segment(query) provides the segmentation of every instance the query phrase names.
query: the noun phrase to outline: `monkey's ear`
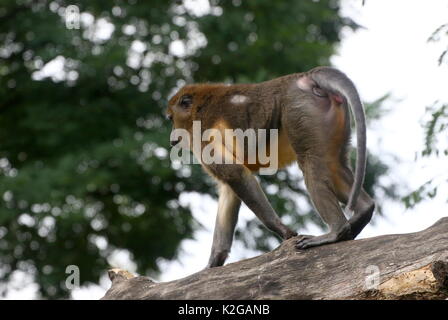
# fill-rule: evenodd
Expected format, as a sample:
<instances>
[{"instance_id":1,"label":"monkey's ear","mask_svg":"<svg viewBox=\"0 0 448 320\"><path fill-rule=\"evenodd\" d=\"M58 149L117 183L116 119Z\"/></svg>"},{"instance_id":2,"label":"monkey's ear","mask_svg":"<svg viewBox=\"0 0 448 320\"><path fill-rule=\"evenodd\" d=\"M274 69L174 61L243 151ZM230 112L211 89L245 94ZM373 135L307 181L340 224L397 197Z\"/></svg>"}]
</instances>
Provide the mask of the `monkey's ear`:
<instances>
[{"instance_id":1,"label":"monkey's ear","mask_svg":"<svg viewBox=\"0 0 448 320\"><path fill-rule=\"evenodd\" d=\"M184 108L188 108L191 107L193 101L193 97L190 95L184 95L180 98L179 105Z\"/></svg>"}]
</instances>

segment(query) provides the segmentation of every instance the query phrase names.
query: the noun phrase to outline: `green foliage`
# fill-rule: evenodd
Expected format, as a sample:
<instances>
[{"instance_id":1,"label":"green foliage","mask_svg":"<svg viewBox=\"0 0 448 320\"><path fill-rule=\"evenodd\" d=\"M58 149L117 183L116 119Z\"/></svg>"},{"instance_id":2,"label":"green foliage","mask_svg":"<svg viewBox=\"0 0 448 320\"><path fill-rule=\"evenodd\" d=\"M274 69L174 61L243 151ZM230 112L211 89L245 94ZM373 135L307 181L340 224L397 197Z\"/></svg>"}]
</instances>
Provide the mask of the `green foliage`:
<instances>
[{"instance_id":1,"label":"green foliage","mask_svg":"<svg viewBox=\"0 0 448 320\"><path fill-rule=\"evenodd\" d=\"M448 155L448 149L444 149L444 150L437 148L436 144L438 140L440 135L448 131L448 105L443 105L436 103L428 108L427 107L426 112L431 114L431 117L424 126L425 130L425 147L421 154L423 156L429 156L434 155L438 156L442 152L445 156Z\"/></svg>"},{"instance_id":2,"label":"green foliage","mask_svg":"<svg viewBox=\"0 0 448 320\"><path fill-rule=\"evenodd\" d=\"M428 181L427 181L416 190L403 197L403 201L407 209L412 208L424 200L430 199L434 198L437 194L437 191L438 187L433 185L433 179L432 179Z\"/></svg>"},{"instance_id":3,"label":"green foliage","mask_svg":"<svg viewBox=\"0 0 448 320\"><path fill-rule=\"evenodd\" d=\"M448 134L448 105L437 102L427 108L425 112L430 115L428 120L424 124L425 133L424 138L424 148L420 154L421 158L435 157L442 158L448 158L448 146L446 146L446 138ZM447 177L439 176L430 179L427 181L416 190L403 197L403 201L406 207L407 208L411 208L425 200L434 198L437 194L438 187L443 183L448 182ZM439 144L439 142L445 142L445 147L443 144Z\"/></svg>"},{"instance_id":4,"label":"green foliage","mask_svg":"<svg viewBox=\"0 0 448 320\"><path fill-rule=\"evenodd\" d=\"M338 1L213 1L209 10L199 15L178 1L123 1L3 0L0 5L0 278L2 289L17 269L26 272L38 283L41 297L60 298L70 294L64 286L66 265L78 265L81 271L81 284L95 283L108 266L108 259L116 249L128 249L140 273L157 272L159 258L174 259L181 240L190 237L197 226L188 207L178 201L180 194L186 190L213 194L212 184L198 166L178 167L170 163L168 144L170 128L163 116L167 97L186 81L262 81L284 74L302 71L321 64L327 64L338 42L341 27L357 28L355 23L338 15ZM311 220L320 223L310 212L310 207L299 179L286 175L283 170L277 176L264 179L263 184L271 191L269 196L279 214L291 216L293 227L298 228ZM248 225L256 236L244 239L251 247L272 248L272 237L254 221ZM77 5L82 13L81 29L67 29L63 11L69 5ZM386 173L385 166L376 160L370 163L366 185L372 193L379 176ZM60 72L50 75L43 73L55 61L64 66ZM299 204L295 199L306 199Z\"/></svg>"},{"instance_id":5,"label":"green foliage","mask_svg":"<svg viewBox=\"0 0 448 320\"><path fill-rule=\"evenodd\" d=\"M448 130L448 105L437 100L434 104L426 108L426 113L429 114L429 119L425 120L423 124L425 130L424 141L424 148L417 157L426 158L435 157L444 158L448 157L448 147L446 145ZM442 175L428 180L418 188L402 198L406 208L411 208L425 200L434 198L437 194L437 190L442 183L448 183L447 177ZM448 23L440 26L433 32L428 41L433 42L437 42L444 38L446 39L448 35ZM438 60L439 65L448 61L447 56L448 48L441 53Z\"/></svg>"},{"instance_id":6,"label":"green foliage","mask_svg":"<svg viewBox=\"0 0 448 320\"><path fill-rule=\"evenodd\" d=\"M440 39L444 37L446 38L448 35L448 23L447 23L438 27L432 34L427 41L431 42L435 42L440 41ZM447 56L448 50L448 48L443 51L439 57L438 61L440 66L443 62L448 62Z\"/></svg>"}]
</instances>

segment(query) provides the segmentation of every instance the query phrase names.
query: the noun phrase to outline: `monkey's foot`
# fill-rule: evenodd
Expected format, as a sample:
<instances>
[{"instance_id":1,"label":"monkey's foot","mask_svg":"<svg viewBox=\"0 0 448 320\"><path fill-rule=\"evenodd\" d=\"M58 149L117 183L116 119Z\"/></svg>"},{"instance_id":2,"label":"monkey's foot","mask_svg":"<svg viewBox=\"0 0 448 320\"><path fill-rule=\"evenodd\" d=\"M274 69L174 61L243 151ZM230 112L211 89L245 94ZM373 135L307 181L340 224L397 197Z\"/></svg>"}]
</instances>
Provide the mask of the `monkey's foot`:
<instances>
[{"instance_id":1,"label":"monkey's foot","mask_svg":"<svg viewBox=\"0 0 448 320\"><path fill-rule=\"evenodd\" d=\"M333 243L345 240L349 240L353 239L350 226L349 224L345 224L340 230L333 232L328 233L324 235L319 236L315 236L307 235L300 236L295 245L296 249L306 249L312 247Z\"/></svg>"}]
</instances>

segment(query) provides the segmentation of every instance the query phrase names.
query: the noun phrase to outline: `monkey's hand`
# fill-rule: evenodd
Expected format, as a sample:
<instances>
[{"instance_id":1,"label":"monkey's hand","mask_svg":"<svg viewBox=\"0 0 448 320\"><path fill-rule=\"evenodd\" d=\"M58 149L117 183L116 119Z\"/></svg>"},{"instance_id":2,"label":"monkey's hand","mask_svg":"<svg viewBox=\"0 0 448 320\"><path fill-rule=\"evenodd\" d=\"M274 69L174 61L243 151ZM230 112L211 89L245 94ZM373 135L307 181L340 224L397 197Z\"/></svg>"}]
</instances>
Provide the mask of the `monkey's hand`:
<instances>
[{"instance_id":1,"label":"monkey's hand","mask_svg":"<svg viewBox=\"0 0 448 320\"><path fill-rule=\"evenodd\" d=\"M289 239L298 235L297 232L295 232L286 227L284 233L282 237L284 241L285 240Z\"/></svg>"}]
</instances>

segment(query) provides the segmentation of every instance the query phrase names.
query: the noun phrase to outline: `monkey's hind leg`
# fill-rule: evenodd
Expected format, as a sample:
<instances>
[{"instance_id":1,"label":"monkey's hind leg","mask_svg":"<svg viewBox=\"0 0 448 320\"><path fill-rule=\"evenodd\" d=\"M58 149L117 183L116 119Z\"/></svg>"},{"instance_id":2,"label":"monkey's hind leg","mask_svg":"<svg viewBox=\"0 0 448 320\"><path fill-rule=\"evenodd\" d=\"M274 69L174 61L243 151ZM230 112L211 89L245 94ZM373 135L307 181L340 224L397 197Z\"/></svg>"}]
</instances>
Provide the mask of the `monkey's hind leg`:
<instances>
[{"instance_id":1,"label":"monkey's hind leg","mask_svg":"<svg viewBox=\"0 0 448 320\"><path fill-rule=\"evenodd\" d=\"M212 248L207 268L222 266L227 258L230 251L233 240L234 232L238 217L238 214L241 203L241 201L227 184L223 183L220 183L219 188L219 192L218 211L216 219Z\"/></svg>"},{"instance_id":2,"label":"monkey's hind leg","mask_svg":"<svg viewBox=\"0 0 448 320\"><path fill-rule=\"evenodd\" d=\"M304 174L305 182L312 201L316 209L323 220L329 227L330 231L326 234L319 236L302 236L296 241L296 249L304 249L325 244L334 243L339 241L352 239L351 228L341 208L332 183L327 165L321 158L312 156L305 156L299 164Z\"/></svg>"},{"instance_id":3,"label":"monkey's hind leg","mask_svg":"<svg viewBox=\"0 0 448 320\"><path fill-rule=\"evenodd\" d=\"M349 223L351 228L353 239L357 236L370 221L375 207L375 204L373 200L367 193L364 189L361 189L360 193L354 208L354 212L353 216L349 219ZM352 186L354 180L352 171L346 166L342 165L339 170L339 174L335 181L336 191L338 198L342 203L347 204Z\"/></svg>"}]
</instances>

